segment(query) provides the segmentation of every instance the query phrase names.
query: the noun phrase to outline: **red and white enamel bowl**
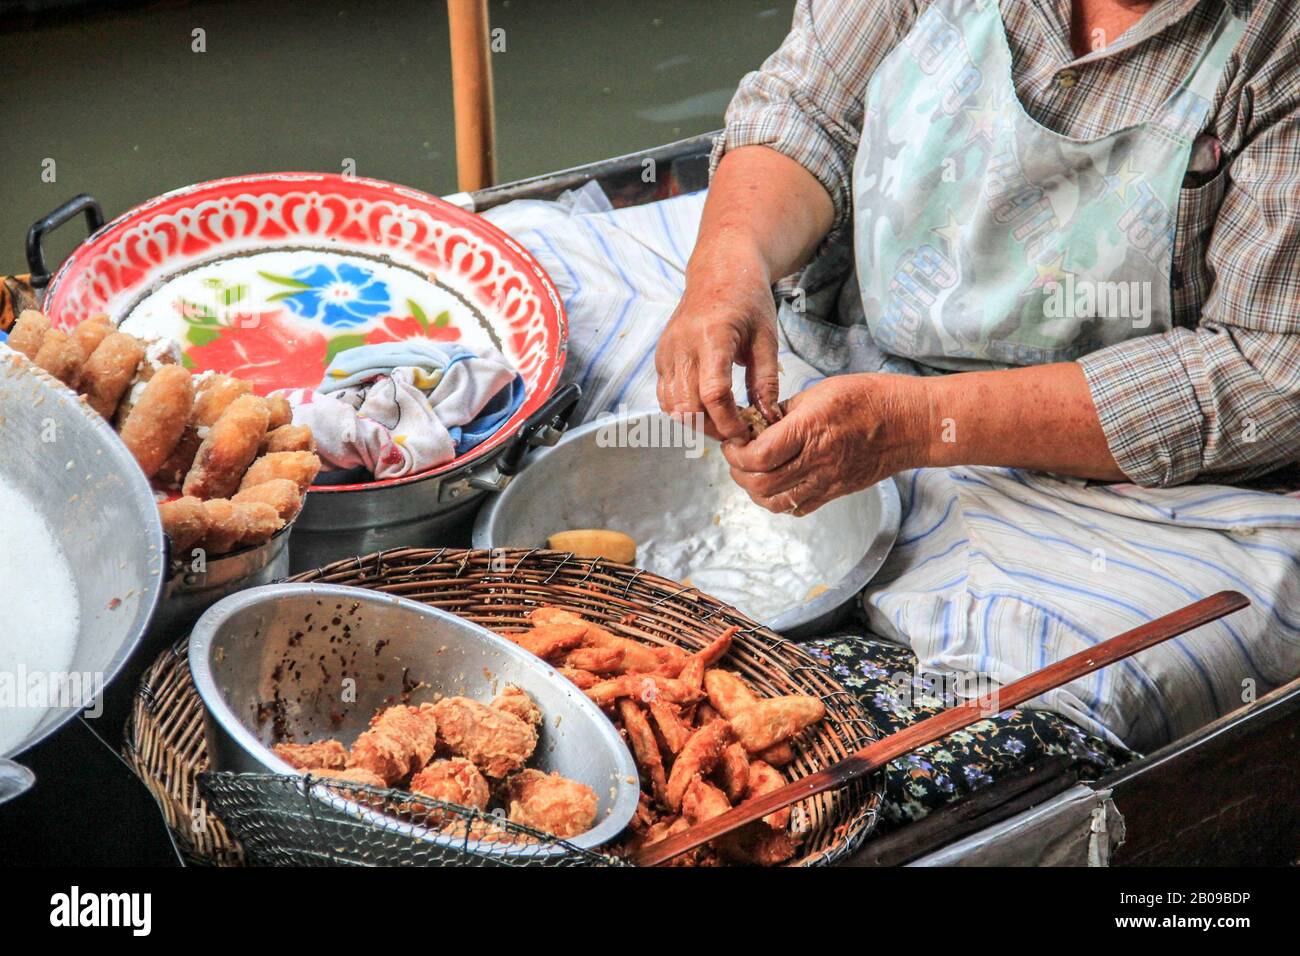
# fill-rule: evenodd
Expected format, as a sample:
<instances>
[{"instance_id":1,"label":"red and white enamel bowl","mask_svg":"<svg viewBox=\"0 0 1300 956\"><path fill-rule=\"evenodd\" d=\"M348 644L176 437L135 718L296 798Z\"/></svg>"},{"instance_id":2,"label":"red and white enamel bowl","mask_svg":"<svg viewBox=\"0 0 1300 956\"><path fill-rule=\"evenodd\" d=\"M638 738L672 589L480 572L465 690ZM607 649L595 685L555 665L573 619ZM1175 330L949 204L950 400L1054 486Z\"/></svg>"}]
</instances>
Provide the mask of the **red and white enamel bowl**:
<instances>
[{"instance_id":1,"label":"red and white enamel bowl","mask_svg":"<svg viewBox=\"0 0 1300 956\"><path fill-rule=\"evenodd\" d=\"M44 306L55 323L66 327L101 311L134 335L171 337L181 345L184 363L196 372L214 370L252 380L262 394L278 388L317 386L333 354L356 345L417 339L496 347L511 360L525 380L526 400L493 436L457 459L418 475L369 483L315 486L295 527L292 563L296 568L390 547L449 543L465 534L478 498L515 469L529 441L554 433L577 398L568 389L556 392L565 359L567 325L559 294L539 264L513 239L481 218L425 193L381 181L319 173L277 173L228 178L175 190L131 210L96 231L65 261L49 283Z\"/></svg>"}]
</instances>

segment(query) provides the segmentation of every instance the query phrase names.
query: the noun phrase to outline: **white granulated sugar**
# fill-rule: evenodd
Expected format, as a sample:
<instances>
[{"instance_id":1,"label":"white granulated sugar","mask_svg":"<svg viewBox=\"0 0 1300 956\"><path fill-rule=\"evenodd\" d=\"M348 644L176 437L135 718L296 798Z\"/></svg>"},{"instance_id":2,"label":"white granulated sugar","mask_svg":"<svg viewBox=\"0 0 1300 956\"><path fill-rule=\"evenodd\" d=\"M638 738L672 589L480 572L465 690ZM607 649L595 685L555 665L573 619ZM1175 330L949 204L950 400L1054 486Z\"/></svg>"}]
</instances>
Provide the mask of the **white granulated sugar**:
<instances>
[{"instance_id":1,"label":"white granulated sugar","mask_svg":"<svg viewBox=\"0 0 1300 956\"><path fill-rule=\"evenodd\" d=\"M26 702L24 687L18 684L21 675L57 675L67 671L72 662L79 625L79 605L72 570L51 529L28 498L4 483L0 483L0 524L10 545L0 549L0 603L4 616L4 626L0 633L0 681L8 685L0 697L0 754L15 747L41 719L46 708L14 706Z\"/></svg>"}]
</instances>

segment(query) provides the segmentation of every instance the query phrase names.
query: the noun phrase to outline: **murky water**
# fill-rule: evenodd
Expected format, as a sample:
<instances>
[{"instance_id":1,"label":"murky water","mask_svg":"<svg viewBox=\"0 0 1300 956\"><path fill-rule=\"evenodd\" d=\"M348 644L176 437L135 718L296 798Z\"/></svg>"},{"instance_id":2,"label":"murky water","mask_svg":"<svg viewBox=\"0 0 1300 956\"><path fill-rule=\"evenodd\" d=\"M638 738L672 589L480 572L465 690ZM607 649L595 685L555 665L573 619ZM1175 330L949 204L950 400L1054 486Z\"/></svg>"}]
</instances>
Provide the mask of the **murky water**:
<instances>
[{"instance_id":1,"label":"murky water","mask_svg":"<svg viewBox=\"0 0 1300 956\"><path fill-rule=\"evenodd\" d=\"M95 194L110 217L147 198L188 183L245 172L298 169L339 172L352 160L356 172L442 194L456 190L445 4L435 0L278 2L224 2L150 4L22 21L0 35L0 93L5 128L0 138L0 273L23 272L24 231L33 220L77 192ZM505 51L494 54L500 178L505 181L643 148L719 127L724 107L741 76L774 49L788 29L794 0L492 0L492 25L504 30ZM53 259L68 252L82 228L79 222L50 243ZM195 52L194 30L201 30L206 52Z\"/></svg>"}]
</instances>

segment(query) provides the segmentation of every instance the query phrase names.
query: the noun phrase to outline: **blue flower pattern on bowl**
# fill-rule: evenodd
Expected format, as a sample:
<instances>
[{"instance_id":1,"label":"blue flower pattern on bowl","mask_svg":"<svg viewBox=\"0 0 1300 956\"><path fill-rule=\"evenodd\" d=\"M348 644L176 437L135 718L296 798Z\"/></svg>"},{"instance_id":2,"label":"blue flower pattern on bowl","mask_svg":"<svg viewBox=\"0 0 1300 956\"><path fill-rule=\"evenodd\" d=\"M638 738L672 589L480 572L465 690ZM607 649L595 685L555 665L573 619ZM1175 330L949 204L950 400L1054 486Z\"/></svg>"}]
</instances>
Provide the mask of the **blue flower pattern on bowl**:
<instances>
[{"instance_id":1,"label":"blue flower pattern on bowl","mask_svg":"<svg viewBox=\"0 0 1300 956\"><path fill-rule=\"evenodd\" d=\"M294 313L308 319L318 319L328 326L352 327L362 325L386 313L390 304L388 285L365 269L349 263L342 263L335 267L319 264L298 269L293 274L293 279L304 287L279 295Z\"/></svg>"}]
</instances>

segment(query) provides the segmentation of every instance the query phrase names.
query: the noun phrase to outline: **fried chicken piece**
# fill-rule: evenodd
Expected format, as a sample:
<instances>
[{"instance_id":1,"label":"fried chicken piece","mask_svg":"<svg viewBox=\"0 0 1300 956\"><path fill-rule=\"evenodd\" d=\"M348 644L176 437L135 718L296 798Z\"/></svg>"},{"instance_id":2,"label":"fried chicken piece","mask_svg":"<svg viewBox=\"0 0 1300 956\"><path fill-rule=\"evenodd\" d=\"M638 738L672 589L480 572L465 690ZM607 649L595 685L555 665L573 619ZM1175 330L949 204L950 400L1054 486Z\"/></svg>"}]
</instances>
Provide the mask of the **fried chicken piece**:
<instances>
[{"instance_id":1,"label":"fried chicken piece","mask_svg":"<svg viewBox=\"0 0 1300 956\"><path fill-rule=\"evenodd\" d=\"M694 780L707 777L717 765L726 747L736 739L729 721L719 720L699 729L694 732L674 761L666 788L666 805L673 810L681 809L683 796Z\"/></svg>"},{"instance_id":2,"label":"fried chicken piece","mask_svg":"<svg viewBox=\"0 0 1300 956\"><path fill-rule=\"evenodd\" d=\"M490 796L489 784L473 763L463 758L455 757L447 759L435 760L413 775L408 789L443 802L481 810L486 809Z\"/></svg>"},{"instance_id":3,"label":"fried chicken piece","mask_svg":"<svg viewBox=\"0 0 1300 956\"><path fill-rule=\"evenodd\" d=\"M240 397L252 393L253 387L251 382L219 373L207 376L200 383L197 392L193 417L194 424L200 427L208 427L213 426L230 404Z\"/></svg>"},{"instance_id":4,"label":"fried chicken piece","mask_svg":"<svg viewBox=\"0 0 1300 956\"><path fill-rule=\"evenodd\" d=\"M660 659L651 648L630 639L617 636L600 625L588 621L576 614L558 607L546 606L531 611L530 618L534 625L547 624L582 624L586 629L584 645L594 647L618 647L624 650L624 669L629 672L655 671L660 665Z\"/></svg>"},{"instance_id":5,"label":"fried chicken piece","mask_svg":"<svg viewBox=\"0 0 1300 956\"><path fill-rule=\"evenodd\" d=\"M209 522L203 501L192 497L182 497L174 500L160 503L158 507L164 530L171 542L173 553L178 556L186 553L206 537L209 527Z\"/></svg>"},{"instance_id":6,"label":"fried chicken piece","mask_svg":"<svg viewBox=\"0 0 1300 956\"><path fill-rule=\"evenodd\" d=\"M500 779L522 768L536 746L538 737L536 728L512 714L464 697L453 697L440 700L432 708L438 724L440 740L455 754L469 759L489 778Z\"/></svg>"},{"instance_id":7,"label":"fried chicken piece","mask_svg":"<svg viewBox=\"0 0 1300 956\"><path fill-rule=\"evenodd\" d=\"M680 676L682 670L689 659L689 655L681 648L675 645L660 645L651 649L658 661L655 672L664 676L676 678Z\"/></svg>"},{"instance_id":8,"label":"fried chicken piece","mask_svg":"<svg viewBox=\"0 0 1300 956\"><path fill-rule=\"evenodd\" d=\"M758 753L792 737L823 718L825 714L825 706L819 698L801 695L788 695L759 701L743 710L730 720L736 736L750 753Z\"/></svg>"},{"instance_id":9,"label":"fried chicken piece","mask_svg":"<svg viewBox=\"0 0 1300 956\"><path fill-rule=\"evenodd\" d=\"M303 771L314 776L346 782L367 785L377 787L386 787L387 783L382 778L368 770L358 767L350 767L345 769L323 768L313 768Z\"/></svg>"},{"instance_id":10,"label":"fried chicken piece","mask_svg":"<svg viewBox=\"0 0 1300 956\"><path fill-rule=\"evenodd\" d=\"M701 695L699 690L676 679L664 677L650 673L628 673L602 682L590 688L586 692L590 698L600 706L609 706L620 697L630 697L646 702L658 698L677 704L689 704L699 699Z\"/></svg>"},{"instance_id":11,"label":"fried chicken piece","mask_svg":"<svg viewBox=\"0 0 1300 956\"><path fill-rule=\"evenodd\" d=\"M330 739L305 743L284 742L275 744L272 748L273 753L295 768L314 771L324 769L343 770L346 766L348 758L348 751L339 740Z\"/></svg>"},{"instance_id":12,"label":"fried chicken piece","mask_svg":"<svg viewBox=\"0 0 1300 956\"><path fill-rule=\"evenodd\" d=\"M788 833L772 829L759 821L722 836L710 843L729 861L752 865L771 866L790 859L797 850L798 843ZM732 808L726 794L706 781L696 778L682 800L682 815L692 827L727 812Z\"/></svg>"},{"instance_id":13,"label":"fried chicken piece","mask_svg":"<svg viewBox=\"0 0 1300 956\"><path fill-rule=\"evenodd\" d=\"M296 483L288 479L273 479L240 491L231 498L234 503L257 502L269 505L274 508L283 522L287 523L297 516L302 506L302 498Z\"/></svg>"},{"instance_id":14,"label":"fried chicken piece","mask_svg":"<svg viewBox=\"0 0 1300 956\"><path fill-rule=\"evenodd\" d=\"M29 309L21 312L9 333L7 344L30 360L34 360L42 345L46 334L52 327L48 318L39 310Z\"/></svg>"},{"instance_id":15,"label":"fried chicken piece","mask_svg":"<svg viewBox=\"0 0 1300 956\"><path fill-rule=\"evenodd\" d=\"M723 751L715 771L716 778L729 799L735 803L743 798L749 786L749 758L743 746L737 742L728 745Z\"/></svg>"},{"instance_id":16,"label":"fried chicken piece","mask_svg":"<svg viewBox=\"0 0 1300 956\"><path fill-rule=\"evenodd\" d=\"M389 707L372 718L369 729L361 734L353 744L348 766L368 770L391 786L428 763L437 748L439 723L432 705L424 704L418 707L402 705Z\"/></svg>"},{"instance_id":17,"label":"fried chicken piece","mask_svg":"<svg viewBox=\"0 0 1300 956\"><path fill-rule=\"evenodd\" d=\"M107 315L99 314L82 321L72 330L72 336L85 356L90 356L108 335L117 330Z\"/></svg>"},{"instance_id":18,"label":"fried chicken piece","mask_svg":"<svg viewBox=\"0 0 1300 956\"><path fill-rule=\"evenodd\" d=\"M566 666L561 666L556 669L560 674L584 691L591 688L601 682L601 678L589 672Z\"/></svg>"},{"instance_id":19,"label":"fried chicken piece","mask_svg":"<svg viewBox=\"0 0 1300 956\"><path fill-rule=\"evenodd\" d=\"M285 424L267 431L261 447L262 452L286 452L299 451L316 452L316 444L310 427L306 425Z\"/></svg>"},{"instance_id":20,"label":"fried chicken piece","mask_svg":"<svg viewBox=\"0 0 1300 956\"><path fill-rule=\"evenodd\" d=\"M269 413L265 400L255 395L244 395L234 400L212 426L196 452L193 463L183 482L182 489L184 494L204 499L229 497L239 490L241 480L256 456L266 432Z\"/></svg>"},{"instance_id":21,"label":"fried chicken piece","mask_svg":"<svg viewBox=\"0 0 1300 956\"><path fill-rule=\"evenodd\" d=\"M697 776L691 782L681 800L681 811L683 817L691 827L727 812L732 809L730 801L722 790Z\"/></svg>"},{"instance_id":22,"label":"fried chicken piece","mask_svg":"<svg viewBox=\"0 0 1300 956\"><path fill-rule=\"evenodd\" d=\"M121 429L120 436L137 461L147 477L152 478L173 451L188 422L194 399L194 389L191 374L180 365L164 365L151 377L138 402L134 405Z\"/></svg>"},{"instance_id":23,"label":"fried chicken piece","mask_svg":"<svg viewBox=\"0 0 1300 956\"><path fill-rule=\"evenodd\" d=\"M77 342L64 331L51 328L46 333L39 349L33 359L34 364L46 371L67 386L74 389L78 386L82 369L86 356Z\"/></svg>"},{"instance_id":24,"label":"fried chicken piece","mask_svg":"<svg viewBox=\"0 0 1300 956\"><path fill-rule=\"evenodd\" d=\"M576 648L583 642L587 630L585 625L564 623L540 625L529 631L505 635L512 641L539 658L547 659Z\"/></svg>"},{"instance_id":25,"label":"fried chicken piece","mask_svg":"<svg viewBox=\"0 0 1300 956\"><path fill-rule=\"evenodd\" d=\"M105 419L112 419L123 395L135 377L137 369L145 354L143 342L128 334L114 331L104 338L83 365L80 388L89 405Z\"/></svg>"},{"instance_id":26,"label":"fried chicken piece","mask_svg":"<svg viewBox=\"0 0 1300 956\"><path fill-rule=\"evenodd\" d=\"M700 651L690 656L679 671L677 678L697 688L703 688L703 680L705 672L727 653L730 648L734 635L740 629L734 626L726 629L721 635Z\"/></svg>"},{"instance_id":27,"label":"fried chicken piece","mask_svg":"<svg viewBox=\"0 0 1300 956\"><path fill-rule=\"evenodd\" d=\"M618 712L630 747L638 765L656 800L666 805L667 781L663 762L656 738L644 713L638 705L631 700L625 698L618 701Z\"/></svg>"},{"instance_id":28,"label":"fried chicken piece","mask_svg":"<svg viewBox=\"0 0 1300 956\"><path fill-rule=\"evenodd\" d=\"M490 706L511 714L522 721L534 727L540 727L543 717L540 709L526 691L514 684L507 684L496 698L491 702Z\"/></svg>"},{"instance_id":29,"label":"fried chicken piece","mask_svg":"<svg viewBox=\"0 0 1300 956\"><path fill-rule=\"evenodd\" d=\"M545 831L561 838L576 836L590 829L595 821L598 808L597 796L591 787L555 773L547 774L539 770L524 769L506 782L505 794L509 821Z\"/></svg>"},{"instance_id":30,"label":"fried chicken piece","mask_svg":"<svg viewBox=\"0 0 1300 956\"><path fill-rule=\"evenodd\" d=\"M749 777L747 798L755 798L784 786L786 781L779 771L763 761L756 759L749 762ZM790 806L768 814L763 819L767 824L775 829L784 830L788 828L792 812Z\"/></svg>"},{"instance_id":31,"label":"fried chicken piece","mask_svg":"<svg viewBox=\"0 0 1300 956\"><path fill-rule=\"evenodd\" d=\"M732 719L741 711L758 702L759 698L753 693L743 679L731 672L719 669L708 669L704 676L704 686L711 704L725 719ZM763 751L760 755L766 762L774 766L782 766L794 760L794 751L788 743L781 742Z\"/></svg>"},{"instance_id":32,"label":"fried chicken piece","mask_svg":"<svg viewBox=\"0 0 1300 956\"><path fill-rule=\"evenodd\" d=\"M666 749L673 754L679 753L692 733L692 728L685 723L674 706L657 697L648 702L649 711L654 719L658 734Z\"/></svg>"},{"instance_id":33,"label":"fried chicken piece","mask_svg":"<svg viewBox=\"0 0 1300 956\"><path fill-rule=\"evenodd\" d=\"M319 458L314 452L279 452L269 453L255 460L244 475L239 487L240 491L277 478L284 478L295 481L301 493L305 493L319 472L321 463Z\"/></svg>"},{"instance_id":34,"label":"fried chicken piece","mask_svg":"<svg viewBox=\"0 0 1300 956\"><path fill-rule=\"evenodd\" d=\"M615 673L621 669L625 654L623 649L615 647L579 647L570 651L564 658L565 665L597 674Z\"/></svg>"}]
</instances>

